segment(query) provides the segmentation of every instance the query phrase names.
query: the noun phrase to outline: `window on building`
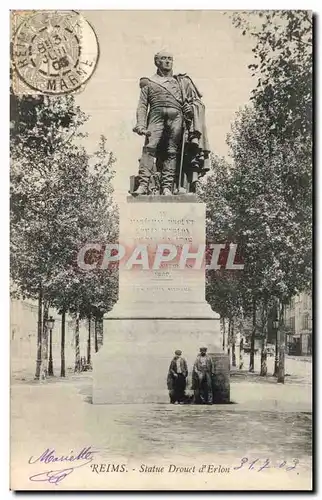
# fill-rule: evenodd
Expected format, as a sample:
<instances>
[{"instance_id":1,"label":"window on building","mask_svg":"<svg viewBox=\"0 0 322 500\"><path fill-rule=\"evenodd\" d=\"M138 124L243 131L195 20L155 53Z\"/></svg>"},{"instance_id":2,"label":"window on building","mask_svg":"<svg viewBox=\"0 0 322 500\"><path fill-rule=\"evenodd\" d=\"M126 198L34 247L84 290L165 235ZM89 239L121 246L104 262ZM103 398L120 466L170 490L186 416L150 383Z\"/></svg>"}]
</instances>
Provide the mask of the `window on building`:
<instances>
[{"instance_id":1,"label":"window on building","mask_svg":"<svg viewBox=\"0 0 322 500\"><path fill-rule=\"evenodd\" d=\"M308 330L309 328L309 317L308 313L306 313L302 315L302 329L304 330Z\"/></svg>"},{"instance_id":2,"label":"window on building","mask_svg":"<svg viewBox=\"0 0 322 500\"><path fill-rule=\"evenodd\" d=\"M293 334L295 333L295 317L293 316L289 318L289 325L290 329Z\"/></svg>"},{"instance_id":3,"label":"window on building","mask_svg":"<svg viewBox=\"0 0 322 500\"><path fill-rule=\"evenodd\" d=\"M308 339L308 354L312 354L312 334L309 334Z\"/></svg>"},{"instance_id":4,"label":"window on building","mask_svg":"<svg viewBox=\"0 0 322 500\"><path fill-rule=\"evenodd\" d=\"M310 295L308 295L308 309L311 310L312 308L312 296Z\"/></svg>"},{"instance_id":5,"label":"window on building","mask_svg":"<svg viewBox=\"0 0 322 500\"><path fill-rule=\"evenodd\" d=\"M293 309L294 309L295 305L295 297L293 297L292 299L291 297L290 304L290 308Z\"/></svg>"},{"instance_id":6,"label":"window on building","mask_svg":"<svg viewBox=\"0 0 322 500\"><path fill-rule=\"evenodd\" d=\"M305 292L303 295L303 309L306 309L304 310L308 309L308 296Z\"/></svg>"}]
</instances>

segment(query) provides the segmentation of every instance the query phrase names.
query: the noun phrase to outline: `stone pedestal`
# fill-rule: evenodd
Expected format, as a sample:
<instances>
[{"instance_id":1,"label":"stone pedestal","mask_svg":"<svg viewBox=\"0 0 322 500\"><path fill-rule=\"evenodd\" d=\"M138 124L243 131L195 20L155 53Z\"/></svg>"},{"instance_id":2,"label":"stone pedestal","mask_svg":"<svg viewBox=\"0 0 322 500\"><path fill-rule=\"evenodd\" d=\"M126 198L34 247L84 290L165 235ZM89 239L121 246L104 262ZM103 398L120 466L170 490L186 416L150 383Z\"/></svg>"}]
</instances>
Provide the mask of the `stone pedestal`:
<instances>
[{"instance_id":1,"label":"stone pedestal","mask_svg":"<svg viewBox=\"0 0 322 500\"><path fill-rule=\"evenodd\" d=\"M219 317L205 300L205 269L203 263L200 268L195 268L196 260L189 259L186 266L181 270L178 257L165 263L158 269L152 269L158 243L172 243L179 248L188 243L194 252L205 243L205 204L198 203L194 195L166 197L162 196L130 198L120 209L120 243L126 247L126 254L119 271L119 299L112 310L104 317L104 342L99 352L95 354L93 362L93 404L142 403L169 402L166 380L170 362L176 349L181 349L188 363L189 374L188 385L190 381L192 367L200 347L207 346L210 353L222 353L220 334ZM149 265L147 269L143 262L128 269L129 258L138 245L147 246Z\"/></svg>"},{"instance_id":2,"label":"stone pedestal","mask_svg":"<svg viewBox=\"0 0 322 500\"><path fill-rule=\"evenodd\" d=\"M191 379L191 370L200 346L212 346L218 334L216 320L198 320L179 318L181 319L145 319L117 320L105 319L104 345L95 356L94 367L94 380L93 403L169 403L169 398L167 388L167 375L170 362L176 349L181 349L188 364L189 373L188 386Z\"/></svg>"},{"instance_id":3,"label":"stone pedestal","mask_svg":"<svg viewBox=\"0 0 322 500\"><path fill-rule=\"evenodd\" d=\"M230 403L230 375L229 356L225 353L212 353L210 349L209 353L213 360L215 369L214 370L214 374L212 378L213 392L213 402L216 404L225 404Z\"/></svg>"}]
</instances>

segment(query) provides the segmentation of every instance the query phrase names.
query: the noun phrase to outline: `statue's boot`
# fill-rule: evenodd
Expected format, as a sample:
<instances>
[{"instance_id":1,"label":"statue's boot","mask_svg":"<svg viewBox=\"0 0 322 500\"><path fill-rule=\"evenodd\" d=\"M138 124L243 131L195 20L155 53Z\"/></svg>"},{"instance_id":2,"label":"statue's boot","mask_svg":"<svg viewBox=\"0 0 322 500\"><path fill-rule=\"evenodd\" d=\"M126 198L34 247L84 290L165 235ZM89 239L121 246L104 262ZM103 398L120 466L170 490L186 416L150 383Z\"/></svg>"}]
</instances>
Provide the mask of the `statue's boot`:
<instances>
[{"instance_id":1,"label":"statue's boot","mask_svg":"<svg viewBox=\"0 0 322 500\"><path fill-rule=\"evenodd\" d=\"M140 160L139 169L139 187L133 193L134 196L145 194L148 194L148 187L151 177L154 173L155 169L154 162L154 154L148 151L143 148L143 152Z\"/></svg>"},{"instance_id":2,"label":"statue's boot","mask_svg":"<svg viewBox=\"0 0 322 500\"><path fill-rule=\"evenodd\" d=\"M147 188L143 185L139 185L139 186L132 194L133 196L144 195L148 193Z\"/></svg>"},{"instance_id":3,"label":"statue's boot","mask_svg":"<svg viewBox=\"0 0 322 500\"><path fill-rule=\"evenodd\" d=\"M170 189L166 188L164 188L162 194L166 196L172 195L172 193Z\"/></svg>"},{"instance_id":4,"label":"statue's boot","mask_svg":"<svg viewBox=\"0 0 322 500\"><path fill-rule=\"evenodd\" d=\"M176 155L172 155L167 159L165 160L163 164L162 175L162 189L163 195L167 195L172 194L175 174L176 168Z\"/></svg>"}]
</instances>

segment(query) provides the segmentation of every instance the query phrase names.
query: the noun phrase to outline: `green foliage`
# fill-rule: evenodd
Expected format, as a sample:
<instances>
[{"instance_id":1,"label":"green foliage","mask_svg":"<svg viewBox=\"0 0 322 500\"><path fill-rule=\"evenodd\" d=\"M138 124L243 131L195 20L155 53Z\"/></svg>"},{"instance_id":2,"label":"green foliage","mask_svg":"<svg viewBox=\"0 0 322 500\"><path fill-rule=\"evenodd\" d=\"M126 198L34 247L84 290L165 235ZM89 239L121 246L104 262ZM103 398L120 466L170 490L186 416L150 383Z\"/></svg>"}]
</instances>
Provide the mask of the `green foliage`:
<instances>
[{"instance_id":1,"label":"green foliage","mask_svg":"<svg viewBox=\"0 0 322 500\"><path fill-rule=\"evenodd\" d=\"M208 244L214 244L236 242L233 214L228 198L231 175L231 167L225 159L216 155L212 155L211 160L211 172L201 182L198 194L201 201L206 202L206 240ZM220 270L206 270L206 296L207 300L215 311L225 318L231 318L239 313L243 301L242 290L242 286L243 276L242 272L230 272L222 267ZM225 261L224 255L225 249L224 248L218 261Z\"/></svg>"},{"instance_id":2,"label":"green foliage","mask_svg":"<svg viewBox=\"0 0 322 500\"><path fill-rule=\"evenodd\" d=\"M270 121L271 132L277 136L282 134L283 140L292 140L298 137L306 137L309 143L301 145L308 151L311 146L312 118L312 17L311 11L291 10L282 10L278 11L239 12L232 15L233 24L242 30L243 35L254 37L255 45L253 49L255 64L248 65L257 79L257 85L252 94L252 98L264 114L268 114Z\"/></svg>"},{"instance_id":3,"label":"green foliage","mask_svg":"<svg viewBox=\"0 0 322 500\"><path fill-rule=\"evenodd\" d=\"M288 296L310 287L311 276L312 216L312 14L307 11L264 11L249 13L237 13L232 16L234 25L242 29L244 36L252 36L256 42L253 51L257 63L249 66L257 80L257 84L252 93L253 106L242 111L237 117L228 141L235 168L234 185L239 194L236 207L248 228L246 249L252 249L253 258L248 254L248 265L261 269L261 254L266 255L267 271L260 283L260 290L265 288L275 295L286 300Z\"/></svg>"},{"instance_id":4,"label":"green foliage","mask_svg":"<svg viewBox=\"0 0 322 500\"><path fill-rule=\"evenodd\" d=\"M260 306L271 307L278 300L285 304L291 296L311 287L312 259L312 128L311 110L312 106L312 18L307 11L257 11L251 12L237 12L232 15L233 24L242 30L243 35L253 37L255 42L253 50L255 63L249 66L257 80L251 96L251 103L237 114L230 133L227 138L232 164L214 157L212 170L203 183L201 197L207 204L207 237L216 243L233 241L242 247L245 265L244 272L231 274L225 270L207 272L207 298L214 308L224 317L234 317L242 306L246 315L251 313L253 302Z\"/></svg>"},{"instance_id":5,"label":"green foliage","mask_svg":"<svg viewBox=\"0 0 322 500\"><path fill-rule=\"evenodd\" d=\"M85 315L107 310L115 300L116 273L109 270L100 274L86 273L77 267L77 253L84 243L98 241L102 243L115 240L118 221L117 212L113 203L111 181L114 174L113 167L115 159L106 147L106 139L102 136L97 153L91 156L81 147L71 140L71 136L80 136L79 126L87 119L70 97L48 98L14 98L17 114L12 123L11 150L11 276L16 290L24 297L36 298L41 285L45 300L60 310L67 310Z\"/></svg>"},{"instance_id":6,"label":"green foliage","mask_svg":"<svg viewBox=\"0 0 322 500\"><path fill-rule=\"evenodd\" d=\"M210 174L204 178L201 178L198 193L200 200L206 204L206 222L207 242L219 243L223 241L227 241L232 228L231 223L231 218L232 214L227 199L227 189L229 184L230 172L230 165L224 158L213 154L211 157L211 170Z\"/></svg>"},{"instance_id":7,"label":"green foliage","mask_svg":"<svg viewBox=\"0 0 322 500\"><path fill-rule=\"evenodd\" d=\"M11 144L16 146L20 145L23 149L24 155L36 153L46 155L55 151L65 143L73 136L84 136L80 133L79 129L88 118L75 103L74 97L70 95L58 97L38 96L26 96L18 97L11 93L10 100L10 106Z\"/></svg>"},{"instance_id":8,"label":"green foliage","mask_svg":"<svg viewBox=\"0 0 322 500\"><path fill-rule=\"evenodd\" d=\"M245 262L244 277L255 296L261 299L273 296L286 300L309 284L311 270L311 238L310 215L311 200L310 191L310 168L303 172L299 171L298 159L292 150L288 151L287 145L281 146L277 138L267 135L267 122L261 120L261 116L253 106L240 112L234 124L232 132L228 138L231 154L234 160L230 186L227 197L234 215L234 230L236 237L243 245ZM297 174L299 177L304 174L306 183L292 182Z\"/></svg>"}]
</instances>

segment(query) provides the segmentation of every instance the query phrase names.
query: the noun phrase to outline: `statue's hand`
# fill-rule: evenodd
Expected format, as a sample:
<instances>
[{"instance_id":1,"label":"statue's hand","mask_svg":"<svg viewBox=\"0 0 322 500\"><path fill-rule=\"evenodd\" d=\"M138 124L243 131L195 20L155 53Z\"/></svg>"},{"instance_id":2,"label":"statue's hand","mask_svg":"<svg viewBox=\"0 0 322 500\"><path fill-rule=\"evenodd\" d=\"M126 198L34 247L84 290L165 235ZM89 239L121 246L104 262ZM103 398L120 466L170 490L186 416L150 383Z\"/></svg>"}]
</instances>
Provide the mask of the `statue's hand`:
<instances>
[{"instance_id":1,"label":"statue's hand","mask_svg":"<svg viewBox=\"0 0 322 500\"><path fill-rule=\"evenodd\" d=\"M148 130L144 127L140 126L137 126L133 128L133 132L138 133L136 134L143 136L141 135L150 136L151 134L151 132L147 131Z\"/></svg>"},{"instance_id":2,"label":"statue's hand","mask_svg":"<svg viewBox=\"0 0 322 500\"><path fill-rule=\"evenodd\" d=\"M182 108L183 113L185 117L190 118L193 116L193 112L192 107L188 102L185 102Z\"/></svg>"}]
</instances>

